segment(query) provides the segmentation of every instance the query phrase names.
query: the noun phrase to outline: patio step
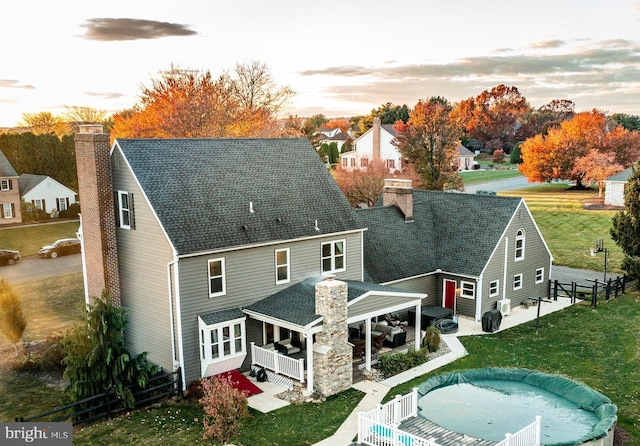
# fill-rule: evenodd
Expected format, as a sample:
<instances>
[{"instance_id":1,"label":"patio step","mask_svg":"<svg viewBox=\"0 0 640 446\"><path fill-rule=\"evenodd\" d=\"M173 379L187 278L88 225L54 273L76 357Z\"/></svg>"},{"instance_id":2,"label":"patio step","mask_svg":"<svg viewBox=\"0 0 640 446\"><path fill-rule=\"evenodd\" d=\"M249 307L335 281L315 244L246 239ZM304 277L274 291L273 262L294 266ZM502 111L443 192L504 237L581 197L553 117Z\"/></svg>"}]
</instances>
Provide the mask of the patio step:
<instances>
[{"instance_id":1,"label":"patio step","mask_svg":"<svg viewBox=\"0 0 640 446\"><path fill-rule=\"evenodd\" d=\"M268 382L272 383L287 390L292 390L294 384L293 380L285 376L277 374L267 369L265 369L267 376ZM257 366L253 366L252 369L256 374L262 367Z\"/></svg>"}]
</instances>

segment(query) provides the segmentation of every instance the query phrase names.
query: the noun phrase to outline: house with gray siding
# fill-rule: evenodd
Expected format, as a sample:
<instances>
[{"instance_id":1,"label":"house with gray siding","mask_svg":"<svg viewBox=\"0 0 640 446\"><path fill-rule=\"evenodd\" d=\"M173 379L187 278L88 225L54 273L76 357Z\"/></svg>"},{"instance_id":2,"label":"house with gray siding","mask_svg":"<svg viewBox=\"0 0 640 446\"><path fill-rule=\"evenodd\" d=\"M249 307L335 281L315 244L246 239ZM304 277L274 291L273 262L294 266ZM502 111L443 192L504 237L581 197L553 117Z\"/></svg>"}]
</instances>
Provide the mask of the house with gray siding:
<instances>
[{"instance_id":1,"label":"house with gray siding","mask_svg":"<svg viewBox=\"0 0 640 446\"><path fill-rule=\"evenodd\" d=\"M420 333L423 308L445 309L480 320L482 313L499 305L502 312L528 298L545 296L552 257L523 199L414 190L407 180L386 180L382 206L360 210L352 209L307 138L253 139L117 139L111 142L100 126L87 125L76 136L76 152L82 212L80 216L85 296L88 303L103 292L117 305L125 306L128 322L125 335L131 353L148 352L148 359L167 370L182 370L185 383L227 371L259 366L303 383L308 390L330 395L351 386L354 349L350 331L357 330L365 345L363 351L366 368L371 368L373 333L379 331L378 320L388 314L414 314L415 333ZM394 329L384 333L394 341ZM420 336L415 336L414 346L419 348Z\"/></svg>"},{"instance_id":2,"label":"house with gray siding","mask_svg":"<svg viewBox=\"0 0 640 446\"><path fill-rule=\"evenodd\" d=\"M412 190L410 180L386 180L383 196L383 205L357 211L358 220L367 230L364 234L364 280L408 290L419 291L428 295L423 304L447 307L455 314L471 317L478 321L487 310L499 309L505 314L528 298L548 297L548 283L552 256L524 200L520 198L416 190Z\"/></svg>"}]
</instances>

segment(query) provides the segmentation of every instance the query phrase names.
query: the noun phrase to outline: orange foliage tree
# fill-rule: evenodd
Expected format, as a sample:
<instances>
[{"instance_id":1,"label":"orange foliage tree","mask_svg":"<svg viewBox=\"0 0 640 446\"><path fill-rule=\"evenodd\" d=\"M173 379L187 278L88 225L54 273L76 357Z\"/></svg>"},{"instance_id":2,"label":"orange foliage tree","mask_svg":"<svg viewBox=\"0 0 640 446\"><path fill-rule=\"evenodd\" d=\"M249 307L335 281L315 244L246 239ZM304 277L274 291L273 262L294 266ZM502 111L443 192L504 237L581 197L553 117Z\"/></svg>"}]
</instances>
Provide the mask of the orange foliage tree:
<instances>
[{"instance_id":1,"label":"orange foliage tree","mask_svg":"<svg viewBox=\"0 0 640 446\"><path fill-rule=\"evenodd\" d=\"M454 118L459 124L464 126L468 137L480 141L485 147L493 149L502 149L510 151L518 140L516 133L518 126L530 112L530 107L524 97L515 86L508 87L502 83L489 91L485 90L476 97L461 101L457 106L453 113Z\"/></svg>"},{"instance_id":2,"label":"orange foliage tree","mask_svg":"<svg viewBox=\"0 0 640 446\"><path fill-rule=\"evenodd\" d=\"M599 192L598 196L602 198L602 191L604 187L604 181L611 176L625 169L622 165L617 163L615 158L615 154L611 152L602 152L592 148L587 155L576 160L574 167L574 171L578 176L582 176L583 181L590 182L595 182L598 186Z\"/></svg>"},{"instance_id":3,"label":"orange foliage tree","mask_svg":"<svg viewBox=\"0 0 640 446\"><path fill-rule=\"evenodd\" d=\"M349 122L348 120L343 118L338 118L340 119L332 119L328 121L324 124L324 127L331 128L338 128L343 132L347 132L349 129Z\"/></svg>"},{"instance_id":4,"label":"orange foliage tree","mask_svg":"<svg viewBox=\"0 0 640 446\"><path fill-rule=\"evenodd\" d=\"M411 112L408 123L398 121L393 125L398 134L393 142L405 159L411 163L421 181L421 187L432 190L448 190L463 189L462 177L457 173L457 148L460 142L461 130L452 116L451 112L452 108L447 101L440 98L433 98L427 101L420 101Z\"/></svg>"},{"instance_id":5,"label":"orange foliage tree","mask_svg":"<svg viewBox=\"0 0 640 446\"><path fill-rule=\"evenodd\" d=\"M636 132L631 132L616 129L608 131L605 115L601 112L595 109L590 112L582 112L577 114L570 120L563 121L557 128L550 129L546 136L540 135L527 139L521 146L521 154L523 162L519 166L519 170L532 182L549 182L555 179L571 180L580 185L587 174L586 169L575 169L575 164L579 159L588 155L592 149L604 153L612 153L617 164L627 167L637 160L640 150L640 138Z\"/></svg>"},{"instance_id":6,"label":"orange foliage tree","mask_svg":"<svg viewBox=\"0 0 640 446\"><path fill-rule=\"evenodd\" d=\"M113 118L112 138L120 137L179 138L210 137L252 137L279 136L283 128L275 115L294 93L289 88L276 86L266 65L258 61L246 64L237 64L234 71L228 71L215 80L209 71L190 70L173 67L160 73L159 77L152 80L151 86L143 87L140 102L132 109L117 113Z\"/></svg>"}]
</instances>

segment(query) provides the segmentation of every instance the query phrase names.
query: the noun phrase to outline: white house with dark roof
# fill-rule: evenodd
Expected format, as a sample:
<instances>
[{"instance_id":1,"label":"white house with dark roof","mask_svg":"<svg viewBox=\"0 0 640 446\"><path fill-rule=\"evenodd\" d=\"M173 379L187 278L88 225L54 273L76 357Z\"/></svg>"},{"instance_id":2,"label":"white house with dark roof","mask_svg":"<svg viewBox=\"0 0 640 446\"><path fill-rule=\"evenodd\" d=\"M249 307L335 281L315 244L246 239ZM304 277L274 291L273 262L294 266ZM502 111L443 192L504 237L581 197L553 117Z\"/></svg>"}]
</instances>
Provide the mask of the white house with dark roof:
<instances>
[{"instance_id":1,"label":"white house with dark roof","mask_svg":"<svg viewBox=\"0 0 640 446\"><path fill-rule=\"evenodd\" d=\"M23 174L19 176L19 189L21 199L32 204L37 208L45 211L50 214L55 214L68 209L70 205L77 202L77 192L67 187L56 180L46 175Z\"/></svg>"},{"instance_id":2,"label":"white house with dark roof","mask_svg":"<svg viewBox=\"0 0 640 446\"><path fill-rule=\"evenodd\" d=\"M20 195L18 185L18 175L16 171L4 154L0 150L0 225L16 223L21 223L22 217L20 203Z\"/></svg>"}]
</instances>

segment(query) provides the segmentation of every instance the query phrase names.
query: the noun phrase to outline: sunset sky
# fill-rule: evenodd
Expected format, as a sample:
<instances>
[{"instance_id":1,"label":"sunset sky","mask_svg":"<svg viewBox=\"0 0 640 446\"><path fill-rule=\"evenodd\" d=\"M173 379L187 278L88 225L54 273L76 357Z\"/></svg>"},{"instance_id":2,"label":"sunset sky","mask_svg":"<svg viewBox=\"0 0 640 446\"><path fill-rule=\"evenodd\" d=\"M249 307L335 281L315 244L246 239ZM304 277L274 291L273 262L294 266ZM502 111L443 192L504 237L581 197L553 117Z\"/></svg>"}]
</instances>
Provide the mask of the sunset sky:
<instances>
[{"instance_id":1,"label":"sunset sky","mask_svg":"<svg viewBox=\"0 0 640 446\"><path fill-rule=\"evenodd\" d=\"M556 99L572 99L578 112L597 108L608 113L640 114L640 0L539 0L531 3L500 0L350 0L313 2L302 0L184 0L180 1L112 0L107 2L23 0L2 5L0 84L0 128L18 125L24 113L49 111L56 115L65 111L65 106L88 106L111 113L133 107L142 88L169 66L210 71L215 76L241 62L258 61L267 63L277 84L289 86L298 93L285 112L304 117L323 112L329 118L365 115L385 102L413 107L418 100L440 95L454 102L471 97L502 83L516 86L534 108Z\"/></svg>"}]
</instances>

